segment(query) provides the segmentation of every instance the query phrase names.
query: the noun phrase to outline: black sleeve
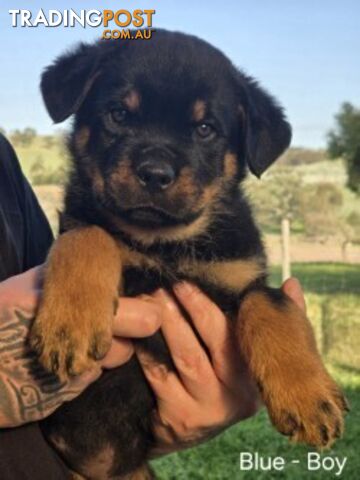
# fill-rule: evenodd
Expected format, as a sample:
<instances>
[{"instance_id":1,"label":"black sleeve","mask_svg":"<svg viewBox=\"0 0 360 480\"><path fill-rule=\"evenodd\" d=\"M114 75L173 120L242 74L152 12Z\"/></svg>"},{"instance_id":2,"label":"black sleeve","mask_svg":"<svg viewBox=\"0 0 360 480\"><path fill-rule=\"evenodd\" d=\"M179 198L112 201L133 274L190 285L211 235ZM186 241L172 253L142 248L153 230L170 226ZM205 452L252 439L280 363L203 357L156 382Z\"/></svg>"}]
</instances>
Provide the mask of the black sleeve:
<instances>
[{"instance_id":1,"label":"black sleeve","mask_svg":"<svg viewBox=\"0 0 360 480\"><path fill-rule=\"evenodd\" d=\"M15 153L11 146L4 137L0 135L0 169L1 173L0 184L0 207L4 208L13 213L19 212L23 226L21 238L14 238L19 248L22 259L22 272L30 268L43 262L53 239L52 233L48 222L28 182L22 173L20 165ZM10 229L15 228L11 215L8 219Z\"/></svg>"},{"instance_id":2,"label":"black sleeve","mask_svg":"<svg viewBox=\"0 0 360 480\"><path fill-rule=\"evenodd\" d=\"M52 241L52 234L48 223L30 186L23 175L14 151L4 137L0 136L0 281L10 276L17 274L43 262ZM33 423L17 428L0 430L0 480L64 480L70 478L70 473L44 439L37 423Z\"/></svg>"}]
</instances>

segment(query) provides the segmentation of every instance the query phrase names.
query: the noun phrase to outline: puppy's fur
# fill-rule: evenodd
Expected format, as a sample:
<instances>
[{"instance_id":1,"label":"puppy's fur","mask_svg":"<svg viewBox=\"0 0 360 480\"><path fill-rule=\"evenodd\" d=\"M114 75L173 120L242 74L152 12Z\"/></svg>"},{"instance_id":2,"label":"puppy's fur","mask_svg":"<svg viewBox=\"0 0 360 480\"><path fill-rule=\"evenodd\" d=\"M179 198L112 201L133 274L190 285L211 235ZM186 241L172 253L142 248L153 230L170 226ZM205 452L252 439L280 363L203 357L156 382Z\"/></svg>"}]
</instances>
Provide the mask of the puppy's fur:
<instances>
[{"instance_id":1,"label":"puppy's fur","mask_svg":"<svg viewBox=\"0 0 360 480\"><path fill-rule=\"evenodd\" d=\"M266 260L260 236L239 185L249 170L259 177L290 144L291 131L278 104L254 80L237 70L221 52L195 37L158 30L151 41L104 41L91 45L83 45L59 58L43 74L41 87L45 103L53 120L58 123L75 114L70 144L73 166L67 187L60 236L52 248L47 263L43 297L30 339L45 367L63 377L81 373L106 354L111 341L111 326L119 293L132 296L153 291L161 286L170 289L175 282L188 278L203 289L229 317L241 354L245 358L256 381L275 427L284 434L316 446L329 446L342 432L345 400L325 369L318 354L310 325L304 314L279 290L270 289L266 284ZM152 430L151 414L155 406L154 396L145 380L137 361L134 357L127 365L105 373L76 400L63 406L42 424L43 431L68 464L87 478L151 478L144 466L155 441ZM167 349L159 333L138 343L158 360L173 368Z\"/></svg>"}]
</instances>

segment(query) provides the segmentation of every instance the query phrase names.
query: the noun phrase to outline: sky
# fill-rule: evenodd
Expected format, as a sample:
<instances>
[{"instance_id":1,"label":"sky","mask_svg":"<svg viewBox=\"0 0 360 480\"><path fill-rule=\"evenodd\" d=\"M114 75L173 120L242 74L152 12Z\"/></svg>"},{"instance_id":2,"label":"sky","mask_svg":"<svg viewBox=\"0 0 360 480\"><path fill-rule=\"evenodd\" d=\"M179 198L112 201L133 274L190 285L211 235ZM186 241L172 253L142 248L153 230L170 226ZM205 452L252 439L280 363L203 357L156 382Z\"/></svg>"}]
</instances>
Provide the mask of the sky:
<instances>
[{"instance_id":1,"label":"sky","mask_svg":"<svg viewBox=\"0 0 360 480\"><path fill-rule=\"evenodd\" d=\"M30 9L35 16L41 7L46 13L49 9L62 10L72 8L77 11L81 9L110 9L115 10L156 9L152 26L195 34L215 45L231 58L234 64L260 81L284 106L293 129L293 146L323 148L326 144L326 134L334 124L334 115L345 100L360 105L360 2L356 0L199 0L132 0L122 1L54 0L33 1L2 0L0 6L0 126L10 131L16 128L34 127L40 133L51 133L59 129L59 125L53 125L44 108L39 91L39 80L42 70L60 53L80 41L93 41L101 35L103 28L62 27L12 28L9 9Z\"/></svg>"}]
</instances>

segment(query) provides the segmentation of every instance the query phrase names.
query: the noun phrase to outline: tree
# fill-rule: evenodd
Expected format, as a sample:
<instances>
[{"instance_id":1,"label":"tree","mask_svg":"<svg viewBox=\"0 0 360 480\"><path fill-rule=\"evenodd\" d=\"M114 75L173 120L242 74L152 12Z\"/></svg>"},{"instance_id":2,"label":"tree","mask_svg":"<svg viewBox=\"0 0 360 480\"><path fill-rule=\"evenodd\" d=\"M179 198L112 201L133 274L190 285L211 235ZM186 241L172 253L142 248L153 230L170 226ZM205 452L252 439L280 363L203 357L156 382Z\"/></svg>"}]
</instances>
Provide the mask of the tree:
<instances>
[{"instance_id":1,"label":"tree","mask_svg":"<svg viewBox=\"0 0 360 480\"><path fill-rule=\"evenodd\" d=\"M360 195L360 110L349 103L343 103L338 114L335 115L336 128L328 133L328 153L331 158L343 157L346 163L347 172L348 178L347 183L348 187L356 193Z\"/></svg>"},{"instance_id":2,"label":"tree","mask_svg":"<svg viewBox=\"0 0 360 480\"><path fill-rule=\"evenodd\" d=\"M341 209L343 205L343 195L341 190L334 184L326 182L322 182L314 185L309 185L303 190L302 199L302 216L304 225L305 233L308 237L315 237L324 241L331 237L338 236L340 225L342 221L341 216Z\"/></svg>"},{"instance_id":3,"label":"tree","mask_svg":"<svg viewBox=\"0 0 360 480\"><path fill-rule=\"evenodd\" d=\"M308 186L304 191L303 200L303 219L306 236L315 237L319 240L335 239L340 243L343 263L348 261L348 246L352 244L356 244L360 243L360 213L353 211L344 215L343 206L343 193L336 185L324 182L312 186Z\"/></svg>"},{"instance_id":4,"label":"tree","mask_svg":"<svg viewBox=\"0 0 360 480\"><path fill-rule=\"evenodd\" d=\"M23 142L25 146L27 146L31 144L35 138L37 134L36 130L34 128L28 127L24 129L23 134Z\"/></svg>"},{"instance_id":5,"label":"tree","mask_svg":"<svg viewBox=\"0 0 360 480\"><path fill-rule=\"evenodd\" d=\"M5 135L6 135L6 130L4 128L0 127L0 134Z\"/></svg>"},{"instance_id":6,"label":"tree","mask_svg":"<svg viewBox=\"0 0 360 480\"><path fill-rule=\"evenodd\" d=\"M347 247L351 244L360 244L360 215L357 211L353 211L345 217L342 221L340 225L340 232L342 239L341 245L342 253L342 258L344 262L348 262L348 256Z\"/></svg>"},{"instance_id":7,"label":"tree","mask_svg":"<svg viewBox=\"0 0 360 480\"><path fill-rule=\"evenodd\" d=\"M309 149L298 147L292 147L287 150L277 161L277 165L288 166L295 166L307 164L312 164L323 161L326 157L326 152L323 150L319 150Z\"/></svg>"},{"instance_id":8,"label":"tree","mask_svg":"<svg viewBox=\"0 0 360 480\"><path fill-rule=\"evenodd\" d=\"M14 145L17 146L27 147L27 146L31 145L37 134L36 130L30 127L27 127L22 131L18 129L12 132L11 136L11 140Z\"/></svg>"},{"instance_id":9,"label":"tree","mask_svg":"<svg viewBox=\"0 0 360 480\"><path fill-rule=\"evenodd\" d=\"M290 263L290 229L291 223L301 222L303 214L302 209L302 192L303 192L301 176L294 172L294 168L285 167L281 167L274 170L266 176L261 183L254 180L249 184L249 193L255 208L255 214L261 226L266 230L281 229L282 257L282 276L284 280L291 275Z\"/></svg>"}]
</instances>

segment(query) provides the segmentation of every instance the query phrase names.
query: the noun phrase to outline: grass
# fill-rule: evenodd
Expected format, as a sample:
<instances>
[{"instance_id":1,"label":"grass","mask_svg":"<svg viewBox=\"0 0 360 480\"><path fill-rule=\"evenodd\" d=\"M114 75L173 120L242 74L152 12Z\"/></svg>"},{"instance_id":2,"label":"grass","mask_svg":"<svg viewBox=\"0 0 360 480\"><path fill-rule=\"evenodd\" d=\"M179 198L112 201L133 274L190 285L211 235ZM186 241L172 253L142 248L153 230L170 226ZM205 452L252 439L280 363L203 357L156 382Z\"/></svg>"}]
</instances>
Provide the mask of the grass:
<instances>
[{"instance_id":1,"label":"grass","mask_svg":"<svg viewBox=\"0 0 360 480\"><path fill-rule=\"evenodd\" d=\"M206 444L156 460L152 463L159 480L232 480L241 479L258 480L267 479L306 480L310 478L325 480L338 477L333 473L322 470L311 472L307 470L306 463L307 453L315 450L306 447L290 444L286 438L277 433L271 425L264 408L257 416L239 423ZM351 412L347 415L345 434L343 438L337 442L331 450L322 452L322 457L327 456L347 457L347 461L342 477L348 480L355 480L359 479L360 463L358 444L360 436L360 358L358 353L360 340L360 322L358 315L360 304L360 267L344 264L294 264L292 273L299 278L306 292L309 316L312 320L321 346L323 342L321 325L324 305L329 309L326 319L335 330L335 342L327 352L328 368L342 387L351 405ZM257 452L264 457L282 456L287 462L284 471L261 472L257 471L240 471L239 462L240 452ZM279 267L272 267L271 283L277 286L281 284L281 273ZM345 325L350 328L350 338L340 337L343 333L341 328ZM292 464L290 460L300 460L300 464Z\"/></svg>"},{"instance_id":2,"label":"grass","mask_svg":"<svg viewBox=\"0 0 360 480\"><path fill-rule=\"evenodd\" d=\"M292 275L299 279L306 293L329 294L327 295L343 293L349 294L350 293L360 294L360 265L335 263L296 263L292 265ZM281 266L274 266L271 270L270 283L277 287L281 284Z\"/></svg>"},{"instance_id":3,"label":"grass","mask_svg":"<svg viewBox=\"0 0 360 480\"><path fill-rule=\"evenodd\" d=\"M182 452L173 454L152 463L160 480L228 480L241 479L258 480L272 478L294 480L306 480L310 478L323 479L336 478L334 474L322 470L315 472L309 472L306 467L306 457L307 453L314 450L303 446L291 445L288 440L276 432L271 425L266 413L263 409L257 416L242 422L227 430L224 434L201 446ZM360 370L349 370L338 366L331 368L333 374L343 387L352 409L346 420L346 432L343 439L339 440L331 450L322 453L322 456L337 456L341 459L348 458L342 478L353 480L359 478L360 463L358 449L358 441L360 437ZM269 456L273 457L282 456L287 462L283 472L259 472L253 471L241 472L239 466L239 458L240 452L256 452L265 457ZM299 459L301 464L290 464L293 459Z\"/></svg>"}]
</instances>

